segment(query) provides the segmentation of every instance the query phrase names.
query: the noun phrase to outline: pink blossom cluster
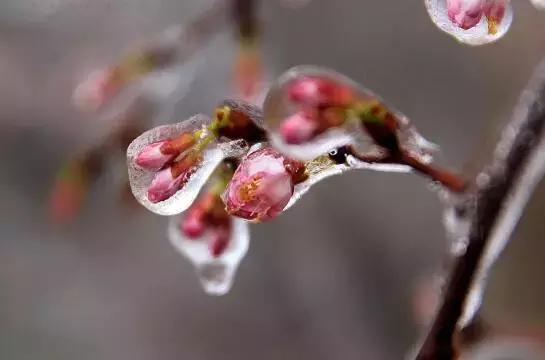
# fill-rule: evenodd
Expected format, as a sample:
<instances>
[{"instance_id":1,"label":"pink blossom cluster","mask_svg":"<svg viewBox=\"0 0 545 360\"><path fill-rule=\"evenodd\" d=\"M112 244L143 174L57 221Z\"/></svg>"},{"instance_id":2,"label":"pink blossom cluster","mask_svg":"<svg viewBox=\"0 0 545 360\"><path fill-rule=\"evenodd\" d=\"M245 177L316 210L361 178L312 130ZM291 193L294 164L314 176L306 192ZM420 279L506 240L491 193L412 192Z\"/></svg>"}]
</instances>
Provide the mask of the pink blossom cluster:
<instances>
[{"instance_id":1,"label":"pink blossom cluster","mask_svg":"<svg viewBox=\"0 0 545 360\"><path fill-rule=\"evenodd\" d=\"M216 107L212 117L198 115L181 123L163 126L148 131L133 141L128 150L129 177L135 198L150 210L162 215L185 214L177 219L173 232L176 246L194 262L197 267L214 264L216 270L226 264L237 265L243 251L237 252L235 244L246 246L244 241L236 241L242 228L239 219L256 223L271 220L289 208L314 184L324 178L354 168L372 169L376 166L400 166L420 172L454 191L460 190L460 185L429 164L429 145L410 124L407 118L384 103L378 96L342 75L327 69L312 67L296 67L286 72L270 89L262 109L242 101L228 100ZM214 281L227 278L227 271L215 271ZM207 244L207 250L194 250L195 243Z\"/></svg>"}]
</instances>

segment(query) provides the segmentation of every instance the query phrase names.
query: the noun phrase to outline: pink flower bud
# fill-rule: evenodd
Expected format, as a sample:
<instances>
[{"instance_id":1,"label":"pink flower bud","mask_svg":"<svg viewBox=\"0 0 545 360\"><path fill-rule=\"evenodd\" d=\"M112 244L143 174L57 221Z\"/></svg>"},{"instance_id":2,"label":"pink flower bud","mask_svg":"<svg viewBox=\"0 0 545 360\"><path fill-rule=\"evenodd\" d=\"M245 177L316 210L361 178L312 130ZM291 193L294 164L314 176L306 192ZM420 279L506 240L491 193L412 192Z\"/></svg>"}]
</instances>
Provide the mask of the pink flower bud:
<instances>
[{"instance_id":1,"label":"pink flower bud","mask_svg":"<svg viewBox=\"0 0 545 360\"><path fill-rule=\"evenodd\" d=\"M157 171L163 167L167 163L171 161L177 154L163 154L161 150L162 146L168 142L166 141L161 141L149 145L144 148L136 158L136 163L140 166L148 170Z\"/></svg>"},{"instance_id":2,"label":"pink flower bud","mask_svg":"<svg viewBox=\"0 0 545 360\"><path fill-rule=\"evenodd\" d=\"M205 217L205 212L199 208L191 208L188 213L183 219L181 223L181 230L188 238L192 239L196 239L202 236L206 228Z\"/></svg>"},{"instance_id":3,"label":"pink flower bud","mask_svg":"<svg viewBox=\"0 0 545 360\"><path fill-rule=\"evenodd\" d=\"M483 13L483 8L485 0L447 0L447 4L448 16L451 21L459 27L465 30L472 28L478 24L482 17Z\"/></svg>"},{"instance_id":4,"label":"pink flower bud","mask_svg":"<svg viewBox=\"0 0 545 360\"><path fill-rule=\"evenodd\" d=\"M182 183L183 175L177 177L173 177L172 170L169 166L168 168L162 170L157 173L148 189L148 198L150 202L155 203L166 200L176 193Z\"/></svg>"},{"instance_id":5,"label":"pink flower bud","mask_svg":"<svg viewBox=\"0 0 545 360\"><path fill-rule=\"evenodd\" d=\"M317 120L308 112L300 111L290 116L283 121L279 129L279 133L287 144L301 144L308 141L314 137L319 126Z\"/></svg>"},{"instance_id":6,"label":"pink flower bud","mask_svg":"<svg viewBox=\"0 0 545 360\"><path fill-rule=\"evenodd\" d=\"M271 219L280 213L288 203L293 193L294 183L292 176L286 168L285 163L290 161L273 149L268 147L256 151L247 156L238 167L223 196L226 207L228 213L245 219L261 221Z\"/></svg>"},{"instance_id":7,"label":"pink flower bud","mask_svg":"<svg viewBox=\"0 0 545 360\"><path fill-rule=\"evenodd\" d=\"M195 139L193 135L189 133L184 133L174 139L156 142L145 147L138 155L135 161L140 166L151 171L158 171L171 161L181 153L191 147L195 143Z\"/></svg>"},{"instance_id":8,"label":"pink flower bud","mask_svg":"<svg viewBox=\"0 0 545 360\"><path fill-rule=\"evenodd\" d=\"M354 95L351 89L343 85L323 77L313 76L303 76L292 81L288 88L288 97L290 101L303 105L315 107L336 106L342 107L350 104L354 99Z\"/></svg>"},{"instance_id":9,"label":"pink flower bud","mask_svg":"<svg viewBox=\"0 0 545 360\"><path fill-rule=\"evenodd\" d=\"M487 18L488 22L488 30L490 34L496 34L498 30L498 26L502 21L505 15L506 11L506 7L508 0L485 0L484 8L484 13Z\"/></svg>"},{"instance_id":10,"label":"pink flower bud","mask_svg":"<svg viewBox=\"0 0 545 360\"><path fill-rule=\"evenodd\" d=\"M231 231L230 226L223 226L221 227L217 227L213 229L212 237L209 241L209 250L212 256L216 258L222 255L225 250L229 244L230 235Z\"/></svg>"}]
</instances>

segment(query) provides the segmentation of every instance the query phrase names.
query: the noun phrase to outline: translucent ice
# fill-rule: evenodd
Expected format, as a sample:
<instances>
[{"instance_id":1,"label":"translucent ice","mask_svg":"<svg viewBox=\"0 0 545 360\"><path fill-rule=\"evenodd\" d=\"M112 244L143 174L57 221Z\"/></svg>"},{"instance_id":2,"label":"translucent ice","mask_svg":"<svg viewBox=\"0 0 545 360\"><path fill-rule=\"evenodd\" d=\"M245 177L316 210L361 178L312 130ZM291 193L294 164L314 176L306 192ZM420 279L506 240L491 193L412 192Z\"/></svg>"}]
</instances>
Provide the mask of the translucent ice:
<instances>
[{"instance_id":1,"label":"translucent ice","mask_svg":"<svg viewBox=\"0 0 545 360\"><path fill-rule=\"evenodd\" d=\"M341 127L332 127L315 136L310 141L300 144L288 144L279 132L280 125L287 117L297 112L300 106L289 99L289 87L300 78L310 77L322 79L338 85L353 92L359 98L366 99L375 98L374 94L364 89L347 77L329 69L313 66L302 65L292 68L283 74L271 87L264 103L265 124L269 131L272 144L281 151L292 158L303 160L310 160L319 156L334 148L353 142L353 133L358 131L359 126L353 126L353 121L347 120Z\"/></svg>"},{"instance_id":2,"label":"translucent ice","mask_svg":"<svg viewBox=\"0 0 545 360\"><path fill-rule=\"evenodd\" d=\"M340 174L349 169L348 165L342 164L337 164L331 160L327 155L323 155L305 163L308 177L305 181L295 185L293 195L283 211L285 211L291 207L315 184L328 177Z\"/></svg>"},{"instance_id":3,"label":"translucent ice","mask_svg":"<svg viewBox=\"0 0 545 360\"><path fill-rule=\"evenodd\" d=\"M376 144L363 129L361 121L351 109L359 103L377 103L384 107L395 119L397 124L396 134L402 146L425 162L429 162L431 153L435 147L421 136L410 123L406 116L386 104L380 97L341 74L329 69L307 65L295 67L287 71L272 86L264 103L265 125L269 131L269 135L272 145L291 158L307 161L315 158L335 148L349 144L355 144L362 153L373 150ZM312 116L318 118L319 128L312 129L312 124L305 120L304 116ZM286 126L286 121L291 121L290 128ZM308 84L300 83L308 78ZM300 113L299 118L293 116Z\"/></svg>"},{"instance_id":4,"label":"translucent ice","mask_svg":"<svg viewBox=\"0 0 545 360\"><path fill-rule=\"evenodd\" d=\"M136 157L144 147L152 143L176 137L183 133L203 129L211 120L205 115L197 115L185 121L169 125L160 126L143 133L130 144L127 151L127 163L129 171L129 178L132 191L138 201L149 210L160 215L173 215L183 212L193 203L199 192L215 169L224 158L242 156L248 149L245 141L239 140L222 143L213 142L202 152L202 160L184 185L171 198L155 203L150 202L147 195L148 188L155 176L155 172L145 170L136 164Z\"/></svg>"},{"instance_id":5,"label":"translucent ice","mask_svg":"<svg viewBox=\"0 0 545 360\"><path fill-rule=\"evenodd\" d=\"M513 12L512 7L509 1L507 1L505 14L503 19L498 26L495 33L489 32L489 26L487 18L483 15L477 25L469 29L465 30L454 24L448 16L447 4L447 0L425 0L427 10L432 20L438 28L449 34L462 43L475 46L490 43L499 39L505 35L511 25L513 18Z\"/></svg>"},{"instance_id":6,"label":"translucent ice","mask_svg":"<svg viewBox=\"0 0 545 360\"><path fill-rule=\"evenodd\" d=\"M232 222L230 239L227 247L219 257L212 256L208 245L210 232L205 232L201 238L195 239L188 239L180 230L180 222L181 216L175 216L170 219L168 232L169 240L176 249L194 265L198 277L205 291L211 295L223 295L227 293L232 286L237 269L241 261L247 252L249 247L249 224L243 220L231 217Z\"/></svg>"}]
</instances>

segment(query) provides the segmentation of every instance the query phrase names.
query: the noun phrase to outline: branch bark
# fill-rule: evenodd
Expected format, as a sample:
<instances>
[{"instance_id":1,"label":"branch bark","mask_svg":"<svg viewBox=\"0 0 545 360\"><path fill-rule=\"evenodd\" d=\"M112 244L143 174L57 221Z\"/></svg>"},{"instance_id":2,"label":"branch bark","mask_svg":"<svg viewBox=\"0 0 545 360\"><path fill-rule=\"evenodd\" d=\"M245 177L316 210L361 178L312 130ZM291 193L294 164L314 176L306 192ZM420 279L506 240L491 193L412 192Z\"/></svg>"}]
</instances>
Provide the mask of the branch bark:
<instances>
[{"instance_id":1,"label":"branch bark","mask_svg":"<svg viewBox=\"0 0 545 360\"><path fill-rule=\"evenodd\" d=\"M470 224L466 239L467 243L466 249L456 260L445 287L442 303L417 355L416 360L445 359L456 359L458 351L456 344L464 311L475 311L468 308L469 298L477 292L477 297L483 289L488 271L508 240L522 212L534 189L542 178L545 166L545 59L537 68L528 86L523 93L512 118L505 128L491 165L484 169L467 192L462 211L466 213Z\"/></svg>"}]
</instances>

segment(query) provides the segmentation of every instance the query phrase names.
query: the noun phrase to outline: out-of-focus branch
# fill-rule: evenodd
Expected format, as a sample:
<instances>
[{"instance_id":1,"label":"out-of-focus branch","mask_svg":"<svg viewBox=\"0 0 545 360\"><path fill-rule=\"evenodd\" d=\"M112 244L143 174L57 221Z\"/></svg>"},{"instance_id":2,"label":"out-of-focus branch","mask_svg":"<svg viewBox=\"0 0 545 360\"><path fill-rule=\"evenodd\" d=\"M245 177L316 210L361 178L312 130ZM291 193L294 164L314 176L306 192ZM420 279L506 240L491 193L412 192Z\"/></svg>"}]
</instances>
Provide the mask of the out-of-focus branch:
<instances>
[{"instance_id":1,"label":"out-of-focus branch","mask_svg":"<svg viewBox=\"0 0 545 360\"><path fill-rule=\"evenodd\" d=\"M257 12L258 0L232 0L232 14L233 20L237 28L238 35L243 39L251 39L255 37L258 33L259 21L257 17Z\"/></svg>"},{"instance_id":2,"label":"out-of-focus branch","mask_svg":"<svg viewBox=\"0 0 545 360\"><path fill-rule=\"evenodd\" d=\"M542 177L545 169L545 60L536 70L529 85L522 95L512 119L505 128L502 138L496 149L492 164L483 170L467 193L467 200L460 210L465 213L470 224L467 236L467 245L465 251L456 259L451 273L445 286L442 303L418 353L417 360L445 359L455 359L457 355L457 345L462 318L468 306L475 306L474 302L468 300L483 290L488 271L508 240L530 196Z\"/></svg>"}]
</instances>

